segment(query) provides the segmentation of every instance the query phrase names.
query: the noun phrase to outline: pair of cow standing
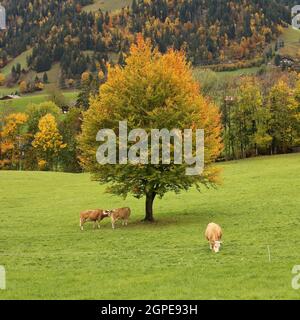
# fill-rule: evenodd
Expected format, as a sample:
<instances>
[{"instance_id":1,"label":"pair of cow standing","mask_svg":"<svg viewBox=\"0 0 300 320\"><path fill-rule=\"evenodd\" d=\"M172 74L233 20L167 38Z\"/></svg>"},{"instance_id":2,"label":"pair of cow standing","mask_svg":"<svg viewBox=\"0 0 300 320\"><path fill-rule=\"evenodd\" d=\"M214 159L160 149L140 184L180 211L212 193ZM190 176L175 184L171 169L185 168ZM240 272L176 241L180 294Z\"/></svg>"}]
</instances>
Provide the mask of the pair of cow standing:
<instances>
[{"instance_id":1,"label":"pair of cow standing","mask_svg":"<svg viewBox=\"0 0 300 320\"><path fill-rule=\"evenodd\" d=\"M122 208L111 210L104 210L100 209L92 210L85 211L80 214L80 227L83 231L83 226L85 222L90 221L94 222L94 228L100 228L100 222L105 218L111 217L112 227L115 230L115 224L118 220L122 220L122 224L127 226L131 213L131 209L127 207L128 208ZM221 241L223 233L221 227L214 223L210 223L207 227L205 232L205 236L208 241L210 245L210 249L217 253L219 253L222 242Z\"/></svg>"},{"instance_id":2,"label":"pair of cow standing","mask_svg":"<svg viewBox=\"0 0 300 320\"><path fill-rule=\"evenodd\" d=\"M83 225L87 222L89 221L94 222L94 228L98 227L99 229L100 227L100 222L105 218L111 218L112 226L113 229L115 229L115 224L118 220L122 220L122 224L127 226L129 218L130 218L131 210L130 208L118 208L120 209L108 210L97 209L95 210L88 210L80 213L80 229L83 230Z\"/></svg>"}]
</instances>

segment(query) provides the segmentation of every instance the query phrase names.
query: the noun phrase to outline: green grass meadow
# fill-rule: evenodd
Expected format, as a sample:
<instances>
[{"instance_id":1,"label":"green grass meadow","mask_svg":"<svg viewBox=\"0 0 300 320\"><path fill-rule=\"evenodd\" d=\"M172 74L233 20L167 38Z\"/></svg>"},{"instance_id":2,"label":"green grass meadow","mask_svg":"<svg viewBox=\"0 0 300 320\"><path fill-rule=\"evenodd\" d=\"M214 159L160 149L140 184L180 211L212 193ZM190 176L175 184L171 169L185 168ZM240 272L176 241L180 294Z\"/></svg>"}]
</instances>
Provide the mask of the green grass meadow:
<instances>
[{"instance_id":1,"label":"green grass meadow","mask_svg":"<svg viewBox=\"0 0 300 320\"><path fill-rule=\"evenodd\" d=\"M9 108L14 112L22 112L26 111L27 107L32 104L38 104L49 100L49 94L45 93L36 93L38 94L33 94L25 95L18 99L8 100L4 101L0 101L0 110L1 112L1 108L5 107ZM63 94L68 102L76 101L78 93L79 92L75 90L73 91L63 91Z\"/></svg>"},{"instance_id":2,"label":"green grass meadow","mask_svg":"<svg viewBox=\"0 0 300 320\"><path fill-rule=\"evenodd\" d=\"M32 49L28 49L28 50L24 52L15 58L3 68L0 71L0 72L6 76L7 76L10 74L12 67L18 65L16 64L20 63L22 68L26 68L27 64L27 57L31 55L32 51Z\"/></svg>"},{"instance_id":3,"label":"green grass meadow","mask_svg":"<svg viewBox=\"0 0 300 320\"><path fill-rule=\"evenodd\" d=\"M100 9L105 12L106 11L113 11L118 10L124 7L129 6L131 5L132 1L133 0L95 0L93 4L84 7L84 9L85 11L90 12L96 11Z\"/></svg>"},{"instance_id":4,"label":"green grass meadow","mask_svg":"<svg viewBox=\"0 0 300 320\"><path fill-rule=\"evenodd\" d=\"M279 53L280 55L284 56L288 56L296 58L297 56L299 59L300 54L299 50L300 46L300 31L295 29L290 26L289 28L285 29L281 37L284 41L285 44L283 48L280 48Z\"/></svg>"},{"instance_id":5,"label":"green grass meadow","mask_svg":"<svg viewBox=\"0 0 300 320\"><path fill-rule=\"evenodd\" d=\"M215 72L215 73L217 76L219 81L227 81L229 77L230 78L236 78L242 76L247 76L256 75L260 68L258 67L253 67L249 68L239 69L231 71L227 71ZM202 68L204 67L196 67L194 68L193 69L193 74L195 79L199 81L200 75L206 70Z\"/></svg>"},{"instance_id":6,"label":"green grass meadow","mask_svg":"<svg viewBox=\"0 0 300 320\"><path fill-rule=\"evenodd\" d=\"M91 181L88 174L76 174L0 171L0 218L0 265L5 266L7 275L7 290L0 290L0 299L300 299L300 291L293 290L291 286L293 265L300 265L300 211L300 153L284 156L266 157L218 164L223 170L223 184L218 189L204 190L201 194L194 190L178 195L170 194L155 203L156 224L144 224L140 222L143 217L144 201L131 198L126 200L104 193L105 187ZM83 233L79 228L79 212L86 209L119 207L129 205L132 209L132 220L127 228L120 225L113 232L109 220L103 221L101 230L93 230L91 223L86 225ZM219 254L212 253L204 237L205 226L212 221L220 224L224 232L224 246ZM269 262L268 245L272 254Z\"/></svg>"}]
</instances>

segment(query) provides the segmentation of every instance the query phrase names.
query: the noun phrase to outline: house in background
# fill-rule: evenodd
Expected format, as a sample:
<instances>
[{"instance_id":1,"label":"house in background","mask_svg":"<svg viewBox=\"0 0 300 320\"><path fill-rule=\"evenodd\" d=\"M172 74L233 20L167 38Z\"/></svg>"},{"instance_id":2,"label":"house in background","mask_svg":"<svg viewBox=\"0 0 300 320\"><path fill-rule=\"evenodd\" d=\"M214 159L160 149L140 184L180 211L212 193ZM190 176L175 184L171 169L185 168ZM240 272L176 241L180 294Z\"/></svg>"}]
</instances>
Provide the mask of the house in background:
<instances>
[{"instance_id":1,"label":"house in background","mask_svg":"<svg viewBox=\"0 0 300 320\"><path fill-rule=\"evenodd\" d=\"M291 11L292 13L292 17L294 17L296 15L300 14L300 5L294 5L296 6L292 7Z\"/></svg>"},{"instance_id":2,"label":"house in background","mask_svg":"<svg viewBox=\"0 0 300 320\"><path fill-rule=\"evenodd\" d=\"M298 29L299 31L300 27L300 5L296 5L292 8L291 12L292 20L292 24L293 28Z\"/></svg>"},{"instance_id":3,"label":"house in background","mask_svg":"<svg viewBox=\"0 0 300 320\"><path fill-rule=\"evenodd\" d=\"M8 95L0 97L0 101L9 100L18 99L22 98L18 95L13 94L9 95Z\"/></svg>"},{"instance_id":4,"label":"house in background","mask_svg":"<svg viewBox=\"0 0 300 320\"><path fill-rule=\"evenodd\" d=\"M281 57L280 64L281 67L294 67L292 66L296 63L295 62L292 58L288 57Z\"/></svg>"},{"instance_id":5,"label":"house in background","mask_svg":"<svg viewBox=\"0 0 300 320\"><path fill-rule=\"evenodd\" d=\"M1 5L1 2L0 4L0 30L5 30L6 28L6 12L5 8Z\"/></svg>"},{"instance_id":6,"label":"house in background","mask_svg":"<svg viewBox=\"0 0 300 320\"><path fill-rule=\"evenodd\" d=\"M292 18L292 24L293 28L298 29L299 31L300 27L300 14L297 15Z\"/></svg>"}]
</instances>

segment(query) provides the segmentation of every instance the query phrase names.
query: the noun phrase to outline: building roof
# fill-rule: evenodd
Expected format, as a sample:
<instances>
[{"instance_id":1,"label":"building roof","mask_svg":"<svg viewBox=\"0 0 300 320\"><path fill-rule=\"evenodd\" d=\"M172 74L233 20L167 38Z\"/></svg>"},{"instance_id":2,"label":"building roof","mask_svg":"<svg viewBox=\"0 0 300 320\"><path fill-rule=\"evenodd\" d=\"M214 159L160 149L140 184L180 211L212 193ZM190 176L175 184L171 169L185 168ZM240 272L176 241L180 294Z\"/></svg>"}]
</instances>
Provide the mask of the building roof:
<instances>
[{"instance_id":1,"label":"building roof","mask_svg":"<svg viewBox=\"0 0 300 320\"><path fill-rule=\"evenodd\" d=\"M296 15L292 18L292 20L291 25L292 23L293 28L299 30L300 22L299 24L300 18L300 13Z\"/></svg>"},{"instance_id":2,"label":"building roof","mask_svg":"<svg viewBox=\"0 0 300 320\"><path fill-rule=\"evenodd\" d=\"M296 15L293 17L293 20L299 18L300 18L300 13Z\"/></svg>"},{"instance_id":3,"label":"building roof","mask_svg":"<svg viewBox=\"0 0 300 320\"><path fill-rule=\"evenodd\" d=\"M282 56L281 59L282 62L284 60L294 62L296 61L292 58L287 56Z\"/></svg>"},{"instance_id":4,"label":"building roof","mask_svg":"<svg viewBox=\"0 0 300 320\"><path fill-rule=\"evenodd\" d=\"M20 96L16 95L8 95L1 97L0 100L4 100L17 99L22 98Z\"/></svg>"}]
</instances>

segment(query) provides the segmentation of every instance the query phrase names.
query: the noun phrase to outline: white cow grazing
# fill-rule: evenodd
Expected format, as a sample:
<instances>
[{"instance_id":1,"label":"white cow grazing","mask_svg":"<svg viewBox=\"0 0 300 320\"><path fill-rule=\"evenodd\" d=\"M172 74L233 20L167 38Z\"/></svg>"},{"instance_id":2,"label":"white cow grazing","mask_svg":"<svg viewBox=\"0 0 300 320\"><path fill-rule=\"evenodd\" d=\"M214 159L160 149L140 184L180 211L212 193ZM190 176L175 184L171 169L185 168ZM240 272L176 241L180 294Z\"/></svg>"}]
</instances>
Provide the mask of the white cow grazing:
<instances>
[{"instance_id":1,"label":"white cow grazing","mask_svg":"<svg viewBox=\"0 0 300 320\"><path fill-rule=\"evenodd\" d=\"M221 250L220 249L222 242L221 243L222 235L222 230L220 226L214 223L210 223L207 227L205 234L206 239L209 241L210 245L210 249L217 253Z\"/></svg>"}]
</instances>

